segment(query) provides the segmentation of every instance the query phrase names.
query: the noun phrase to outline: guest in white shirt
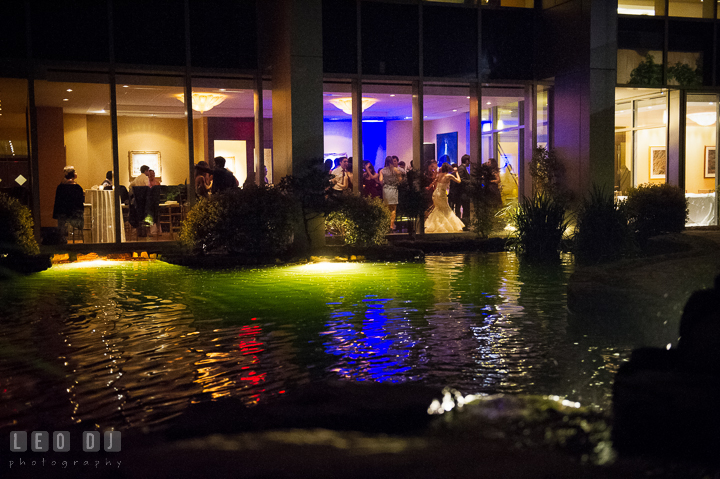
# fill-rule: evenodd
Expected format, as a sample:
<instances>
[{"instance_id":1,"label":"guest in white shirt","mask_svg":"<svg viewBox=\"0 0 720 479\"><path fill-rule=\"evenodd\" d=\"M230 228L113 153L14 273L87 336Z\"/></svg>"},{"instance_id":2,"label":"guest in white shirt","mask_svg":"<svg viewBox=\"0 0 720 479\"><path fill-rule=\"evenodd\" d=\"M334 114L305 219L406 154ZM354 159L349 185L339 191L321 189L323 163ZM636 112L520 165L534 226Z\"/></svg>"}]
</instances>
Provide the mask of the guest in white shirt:
<instances>
[{"instance_id":1,"label":"guest in white shirt","mask_svg":"<svg viewBox=\"0 0 720 479\"><path fill-rule=\"evenodd\" d=\"M130 187L137 186L150 186L150 180L148 176L147 177L147 172L150 168L146 165L142 165L140 169L141 174L137 177L130 183Z\"/></svg>"},{"instance_id":2,"label":"guest in white shirt","mask_svg":"<svg viewBox=\"0 0 720 479\"><path fill-rule=\"evenodd\" d=\"M353 174L348 171L349 161L345 156L340 161L340 165L329 173L334 177L331 181L333 185L332 189L337 193L343 193L349 190L352 180Z\"/></svg>"}]
</instances>

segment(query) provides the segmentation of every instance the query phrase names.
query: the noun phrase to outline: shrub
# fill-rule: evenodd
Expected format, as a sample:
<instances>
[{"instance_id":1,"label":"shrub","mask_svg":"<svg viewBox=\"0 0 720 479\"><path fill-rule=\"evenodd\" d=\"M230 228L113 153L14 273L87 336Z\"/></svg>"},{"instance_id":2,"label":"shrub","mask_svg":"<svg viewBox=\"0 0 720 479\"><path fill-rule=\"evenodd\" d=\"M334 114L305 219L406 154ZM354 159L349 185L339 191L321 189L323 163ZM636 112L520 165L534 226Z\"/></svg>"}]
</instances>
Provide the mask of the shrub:
<instances>
[{"instance_id":1,"label":"shrub","mask_svg":"<svg viewBox=\"0 0 720 479\"><path fill-rule=\"evenodd\" d=\"M687 202L683 190L676 186L665 184L643 184L629 190L626 203L632 226L639 244L644 246L649 238L663 233L678 232L684 230L688 212Z\"/></svg>"},{"instance_id":2,"label":"shrub","mask_svg":"<svg viewBox=\"0 0 720 479\"><path fill-rule=\"evenodd\" d=\"M570 201L570 192L563 186L562 181L564 175L565 169L554 150L549 150L542 146L540 146L534 149L530 165L530 173L532 180L532 190L533 194L544 194L550 197L555 201L566 202Z\"/></svg>"},{"instance_id":3,"label":"shrub","mask_svg":"<svg viewBox=\"0 0 720 479\"><path fill-rule=\"evenodd\" d=\"M472 168L471 175L471 184L468 189L473 205L473 215L471 219L471 224L476 233L483 237L487 237L490 233L500 222L498 214L502 207L502 199L497 193L492 191L490 185L494 175L492 167L488 164L479 164Z\"/></svg>"},{"instance_id":4,"label":"shrub","mask_svg":"<svg viewBox=\"0 0 720 479\"><path fill-rule=\"evenodd\" d=\"M345 244L364 246L384 244L386 234L390 227L390 212L382 200L378 198L363 197L356 195L349 195L339 198L337 209L329 214L326 219L326 225L328 229L333 230L344 236Z\"/></svg>"},{"instance_id":5,"label":"shrub","mask_svg":"<svg viewBox=\"0 0 720 479\"><path fill-rule=\"evenodd\" d=\"M250 184L242 189L233 189L199 201L192 209L182 227L180 238L180 243L196 252L208 252L214 250L223 250L229 253L258 254L272 255L285 252L293 238L292 202L278 189Z\"/></svg>"},{"instance_id":6,"label":"shrub","mask_svg":"<svg viewBox=\"0 0 720 479\"><path fill-rule=\"evenodd\" d=\"M627 210L626 204L616 202L613 194L594 186L590 196L584 200L577 218L574 239L574 252L578 261L582 263L594 263L614 260L631 253L634 249L634 239Z\"/></svg>"},{"instance_id":7,"label":"shrub","mask_svg":"<svg viewBox=\"0 0 720 479\"><path fill-rule=\"evenodd\" d=\"M33 230L34 224L30 209L23 205L16 199L0 192L0 253L4 254L17 253L29 255L39 254L39 247L35 239Z\"/></svg>"},{"instance_id":8,"label":"shrub","mask_svg":"<svg viewBox=\"0 0 720 479\"><path fill-rule=\"evenodd\" d=\"M282 177L277 188L292 199L300 210L300 214L308 246L312 243L310 226L313 221L320 220L322 216L328 214L333 207L327 193L330 186L331 175L324 168L322 159L310 159L298 168L299 174Z\"/></svg>"},{"instance_id":9,"label":"shrub","mask_svg":"<svg viewBox=\"0 0 720 479\"><path fill-rule=\"evenodd\" d=\"M559 259L559 253L563 236L568 224L565 218L565 209L564 205L545 194L537 194L530 198L524 197L517 208L510 215L510 220L516 229L512 242L521 256L531 260L546 260Z\"/></svg>"}]
</instances>

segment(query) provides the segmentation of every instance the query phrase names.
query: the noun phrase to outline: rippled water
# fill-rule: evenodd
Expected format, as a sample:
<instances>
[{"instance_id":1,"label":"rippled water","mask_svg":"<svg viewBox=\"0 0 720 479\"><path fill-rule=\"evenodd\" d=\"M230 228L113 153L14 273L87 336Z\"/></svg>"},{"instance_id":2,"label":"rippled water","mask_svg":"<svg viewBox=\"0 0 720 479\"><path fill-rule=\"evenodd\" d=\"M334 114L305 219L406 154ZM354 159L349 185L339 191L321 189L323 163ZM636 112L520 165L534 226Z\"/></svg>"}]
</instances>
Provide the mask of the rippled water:
<instances>
[{"instance_id":1,"label":"rippled water","mask_svg":"<svg viewBox=\"0 0 720 479\"><path fill-rule=\"evenodd\" d=\"M76 422L124 429L154 427L181 413L189 404L234 395L250 405L292 392L298 385L328 379L387 382L414 381L437 387L452 386L463 392L555 394L583 403L608 407L613 374L635 345L572 326L566 308L566 286L572 264L537 267L521 266L512 252L478 255L429 256L424 263L388 264L380 263L320 264L227 271L198 271L159 262L96 262L54 266L51 270L0 284L0 393L0 427L30 430L47 423L55 430Z\"/></svg>"}]
</instances>

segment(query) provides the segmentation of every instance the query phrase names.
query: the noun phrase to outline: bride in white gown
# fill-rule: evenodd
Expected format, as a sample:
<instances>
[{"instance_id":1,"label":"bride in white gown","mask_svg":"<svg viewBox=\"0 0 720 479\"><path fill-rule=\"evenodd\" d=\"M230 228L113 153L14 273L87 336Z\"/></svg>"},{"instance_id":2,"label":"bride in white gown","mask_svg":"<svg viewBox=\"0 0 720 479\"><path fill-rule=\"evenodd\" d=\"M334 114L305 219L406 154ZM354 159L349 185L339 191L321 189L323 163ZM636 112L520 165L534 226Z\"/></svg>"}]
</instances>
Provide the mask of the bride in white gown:
<instances>
[{"instance_id":1,"label":"bride in white gown","mask_svg":"<svg viewBox=\"0 0 720 479\"><path fill-rule=\"evenodd\" d=\"M425 222L425 233L453 233L462 231L465 225L455 214L450 208L448 202L448 192L450 181L461 183L457 171L450 173L451 169L449 163L444 163L441 168L436 180L436 186L432 196L433 204L434 208L428 217Z\"/></svg>"}]
</instances>

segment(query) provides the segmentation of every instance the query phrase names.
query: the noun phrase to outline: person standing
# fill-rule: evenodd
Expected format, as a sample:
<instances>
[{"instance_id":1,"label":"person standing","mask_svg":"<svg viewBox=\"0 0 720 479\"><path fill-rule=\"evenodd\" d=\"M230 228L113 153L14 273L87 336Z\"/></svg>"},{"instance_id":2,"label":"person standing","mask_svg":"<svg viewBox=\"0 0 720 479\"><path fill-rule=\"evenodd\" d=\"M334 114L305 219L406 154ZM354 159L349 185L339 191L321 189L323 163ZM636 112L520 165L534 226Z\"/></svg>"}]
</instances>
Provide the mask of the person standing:
<instances>
[{"instance_id":1,"label":"person standing","mask_svg":"<svg viewBox=\"0 0 720 479\"><path fill-rule=\"evenodd\" d=\"M380 171L379 176L380 183L383 185L383 199L390 211L391 215L391 230L395 230L395 223L398 201L398 187L403 178L403 174L397 167L398 160L391 156L387 156L385 162L385 167Z\"/></svg>"},{"instance_id":2,"label":"person standing","mask_svg":"<svg viewBox=\"0 0 720 479\"><path fill-rule=\"evenodd\" d=\"M468 170L470 163L470 156L466 154L461 157L461 162L458 168L458 175L461 180L461 183L451 183L450 189L451 191L455 190L455 199L453 207L454 212L463 222L466 226L468 224L470 213L470 195L469 189L471 178L470 174Z\"/></svg>"},{"instance_id":3,"label":"person standing","mask_svg":"<svg viewBox=\"0 0 720 479\"><path fill-rule=\"evenodd\" d=\"M53 211L53 219L57 219L58 227L64 239L67 235L68 224L82 231L84 226L84 190L77 182L77 175L75 169L71 166L64 167L64 177L60 184L56 187L56 192Z\"/></svg>"},{"instance_id":4,"label":"person standing","mask_svg":"<svg viewBox=\"0 0 720 479\"><path fill-rule=\"evenodd\" d=\"M349 161L347 157L342 157L340 160L339 165L329 173L334 177L331 179L332 187L332 192L337 195L346 193L350 191L352 180L352 173L348 172L349 165Z\"/></svg>"},{"instance_id":5,"label":"person standing","mask_svg":"<svg viewBox=\"0 0 720 479\"><path fill-rule=\"evenodd\" d=\"M436 186L432 196L434 208L426 220L425 225L425 233L453 233L462 231L465 225L455 214L450 208L448 202L448 190L450 182L462 183L456 171L451 172L451 167L450 163L444 162L437 177Z\"/></svg>"},{"instance_id":6,"label":"person standing","mask_svg":"<svg viewBox=\"0 0 720 479\"><path fill-rule=\"evenodd\" d=\"M210 175L207 171L209 170L207 163L202 159L195 167L195 190L197 198L208 198L210 193L212 182Z\"/></svg>"},{"instance_id":7,"label":"person standing","mask_svg":"<svg viewBox=\"0 0 720 479\"><path fill-rule=\"evenodd\" d=\"M376 173L374 167L371 162L367 161L364 164L363 182L364 196L373 197L382 197L382 186L379 181L379 173Z\"/></svg>"}]
</instances>

